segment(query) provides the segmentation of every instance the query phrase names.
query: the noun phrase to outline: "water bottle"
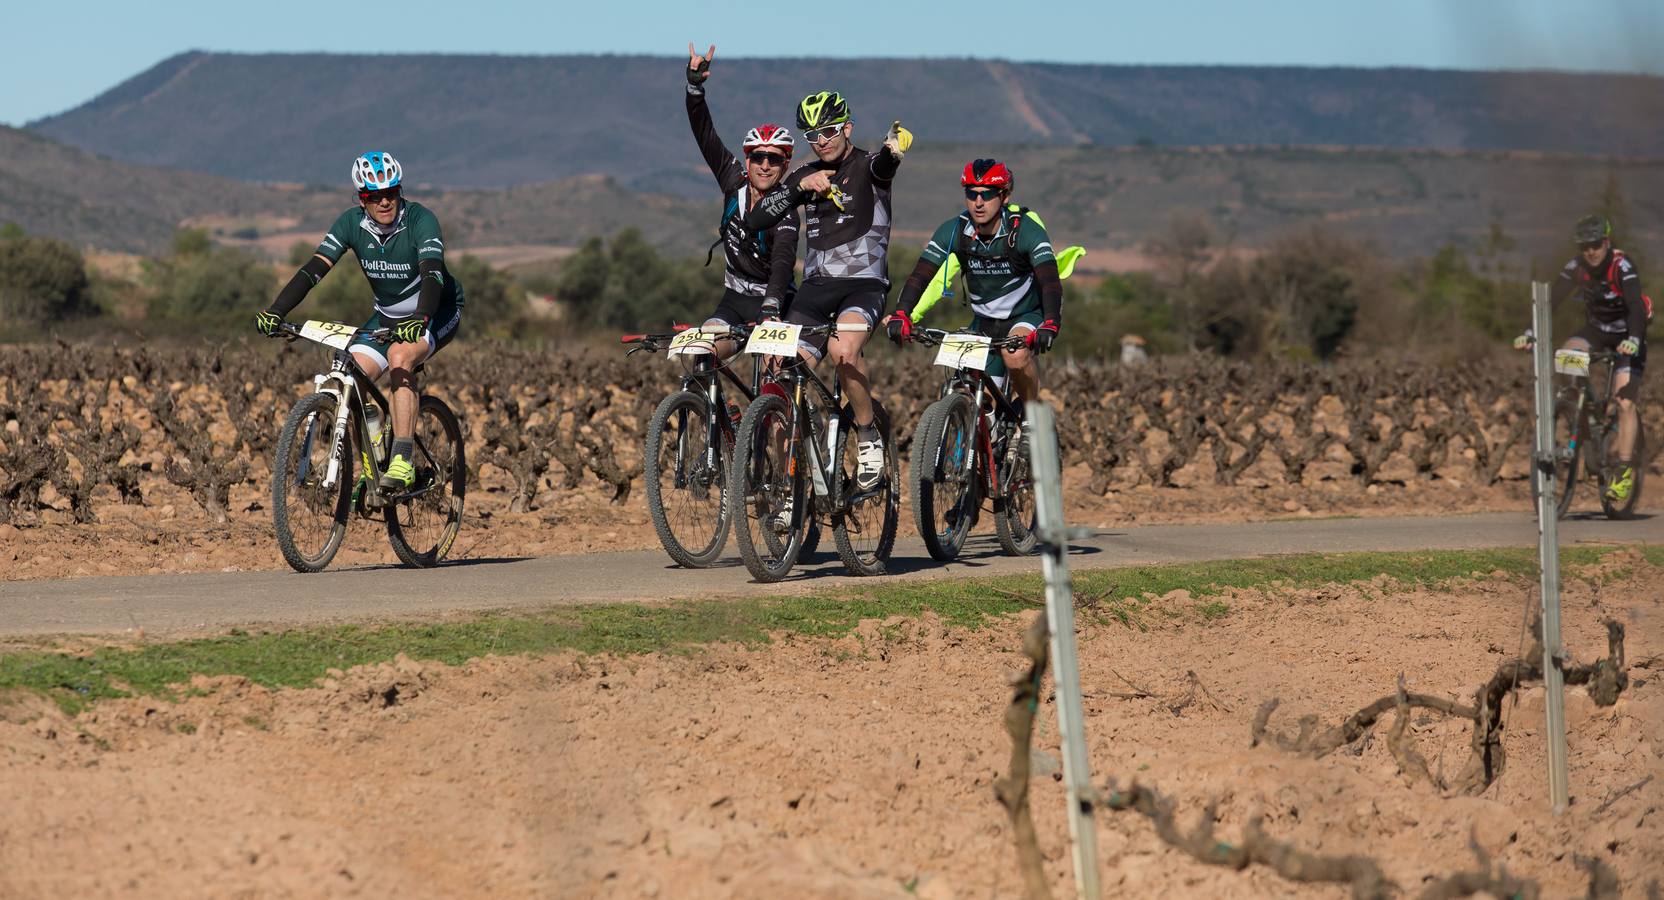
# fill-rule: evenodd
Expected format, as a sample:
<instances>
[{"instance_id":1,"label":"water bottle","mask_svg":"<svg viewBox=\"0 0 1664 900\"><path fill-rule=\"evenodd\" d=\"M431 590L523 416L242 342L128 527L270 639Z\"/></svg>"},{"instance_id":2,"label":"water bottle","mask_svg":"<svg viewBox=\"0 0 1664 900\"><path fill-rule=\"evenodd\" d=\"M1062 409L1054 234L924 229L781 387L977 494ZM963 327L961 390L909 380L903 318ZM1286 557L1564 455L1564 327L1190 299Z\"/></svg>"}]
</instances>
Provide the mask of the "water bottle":
<instances>
[{"instance_id":1,"label":"water bottle","mask_svg":"<svg viewBox=\"0 0 1664 900\"><path fill-rule=\"evenodd\" d=\"M384 439L384 419L382 411L379 405L373 402L365 404L365 417L375 458L378 463L386 462L386 443Z\"/></svg>"}]
</instances>

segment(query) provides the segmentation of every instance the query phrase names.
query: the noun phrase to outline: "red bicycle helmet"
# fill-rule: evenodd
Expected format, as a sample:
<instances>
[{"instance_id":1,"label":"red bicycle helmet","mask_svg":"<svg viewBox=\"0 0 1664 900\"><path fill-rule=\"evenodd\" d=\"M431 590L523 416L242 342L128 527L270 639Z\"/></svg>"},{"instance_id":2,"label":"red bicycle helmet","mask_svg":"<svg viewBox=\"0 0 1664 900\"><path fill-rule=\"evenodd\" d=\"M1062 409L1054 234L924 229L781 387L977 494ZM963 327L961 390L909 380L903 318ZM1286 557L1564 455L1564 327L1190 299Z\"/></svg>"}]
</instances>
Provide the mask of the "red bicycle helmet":
<instances>
[{"instance_id":1,"label":"red bicycle helmet","mask_svg":"<svg viewBox=\"0 0 1664 900\"><path fill-rule=\"evenodd\" d=\"M1009 192L1014 186L1014 176L1007 166L995 159L976 159L965 166L962 176L962 185L968 187L989 187Z\"/></svg>"}]
</instances>

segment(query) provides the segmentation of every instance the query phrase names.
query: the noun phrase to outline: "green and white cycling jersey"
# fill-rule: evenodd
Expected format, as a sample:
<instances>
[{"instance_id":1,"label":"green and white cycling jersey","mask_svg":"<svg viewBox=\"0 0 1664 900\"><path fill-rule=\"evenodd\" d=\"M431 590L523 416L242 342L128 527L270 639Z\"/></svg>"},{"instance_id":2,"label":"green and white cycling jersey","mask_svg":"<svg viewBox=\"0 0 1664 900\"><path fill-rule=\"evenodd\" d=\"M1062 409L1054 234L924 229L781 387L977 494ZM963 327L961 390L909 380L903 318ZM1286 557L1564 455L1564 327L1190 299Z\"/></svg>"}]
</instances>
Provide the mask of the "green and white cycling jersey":
<instances>
[{"instance_id":1,"label":"green and white cycling jersey","mask_svg":"<svg viewBox=\"0 0 1664 900\"><path fill-rule=\"evenodd\" d=\"M361 207L352 207L336 219L315 252L336 264L348 248L354 251L374 293L377 312L391 319L405 318L417 312L421 281L417 263L431 259L444 264L444 245L438 218L429 210L417 202L403 201L398 218L385 236ZM463 304L462 286L446 270L439 308L444 311Z\"/></svg>"},{"instance_id":2,"label":"green and white cycling jersey","mask_svg":"<svg viewBox=\"0 0 1664 900\"><path fill-rule=\"evenodd\" d=\"M968 214L956 216L938 227L921 253L921 259L944 269L935 279L951 279L943 264L953 255L960 261L969 302L975 314L992 319L1006 319L1040 307L1040 292L1033 276L1035 266L1056 259L1049 235L1037 216L1030 212L1020 217L1014 207L1002 213L998 231L989 239L980 238Z\"/></svg>"}]
</instances>

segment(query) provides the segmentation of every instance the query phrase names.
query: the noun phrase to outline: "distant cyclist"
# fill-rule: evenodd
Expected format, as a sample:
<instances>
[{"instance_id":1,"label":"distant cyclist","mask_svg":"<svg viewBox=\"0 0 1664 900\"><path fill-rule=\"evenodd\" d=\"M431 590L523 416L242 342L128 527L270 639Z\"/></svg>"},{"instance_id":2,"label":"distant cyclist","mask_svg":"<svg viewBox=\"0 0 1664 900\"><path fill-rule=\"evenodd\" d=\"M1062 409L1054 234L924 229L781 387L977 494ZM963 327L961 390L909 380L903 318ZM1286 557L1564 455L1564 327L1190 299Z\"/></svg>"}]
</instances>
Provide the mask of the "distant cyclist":
<instances>
[{"instance_id":1,"label":"distant cyclist","mask_svg":"<svg viewBox=\"0 0 1664 900\"><path fill-rule=\"evenodd\" d=\"M890 236L893 180L913 137L905 128L894 125L878 153L869 153L851 143L853 126L849 105L838 93L822 91L805 97L797 109L797 123L818 159L790 173L784 184L747 213L743 224L748 231L769 228L801 205L807 206L804 224L807 240L804 281L786 315L786 321L806 326L836 321L875 327L884 315L888 288L887 253ZM871 332L836 332L829 341L805 340L799 349L815 361L828 349L852 410L857 433L857 488L868 491L882 482L885 453L874 415L868 367L861 352Z\"/></svg>"},{"instance_id":2,"label":"distant cyclist","mask_svg":"<svg viewBox=\"0 0 1664 900\"><path fill-rule=\"evenodd\" d=\"M766 311L777 318L796 290L793 281L801 216L794 210L765 229L747 229L743 219L765 194L779 186L793 153L794 140L789 130L775 124L763 124L749 130L742 143L743 165L727 150L717 133L705 97L705 86L715 49L713 44L705 56L698 55L690 42L687 71L686 104L690 125L702 154L723 193L725 202L718 239L725 251L724 295L704 325L712 328L760 321ZM737 342L723 341L717 350L725 358L738 350Z\"/></svg>"},{"instance_id":3,"label":"distant cyclist","mask_svg":"<svg viewBox=\"0 0 1664 900\"><path fill-rule=\"evenodd\" d=\"M339 215L316 250L267 309L256 315L256 326L269 336L350 247L354 251L374 293L375 310L360 330L367 332L392 327L395 339L392 344L360 336L348 347L356 362L372 379L389 370L392 389L393 437L389 463L379 485L388 489L410 488L414 483L413 448L418 402L416 367L451 341L456 334L464 302L463 287L446 271L440 223L430 209L401 197L402 166L387 152L370 152L355 158L351 171L360 204Z\"/></svg>"},{"instance_id":4,"label":"distant cyclist","mask_svg":"<svg viewBox=\"0 0 1664 900\"><path fill-rule=\"evenodd\" d=\"M1611 222L1603 217L1590 214L1576 223L1573 236L1580 253L1565 265L1559 276L1566 290L1554 303L1555 309L1566 299L1573 296L1585 305L1586 324L1564 344L1564 348L1588 351L1592 348L1618 353L1614 366L1614 389L1618 404L1618 433L1617 454L1622 470L1607 488L1607 497L1620 502L1628 500L1636 482L1633 464L1638 432L1638 414L1636 403L1646 361L1645 333L1651 316L1650 304L1643 294L1637 269L1621 250L1611 246ZM1513 342L1516 349L1529 348L1535 337L1529 328Z\"/></svg>"},{"instance_id":5,"label":"distant cyclist","mask_svg":"<svg viewBox=\"0 0 1664 900\"><path fill-rule=\"evenodd\" d=\"M1013 335L1026 335L1025 347L1002 350L1002 358L991 359L986 372L998 381L1008 368L1014 393L1025 401L1038 398L1039 380L1035 355L1050 350L1060 331L1063 294L1058 259L1044 225L1032 211L1009 203L1015 176L1006 165L994 159L976 159L965 166L961 178L965 199L965 211L941 224L932 235L901 292L895 313L885 321L889 337L899 345L912 338L914 308L950 257L957 261L974 316L969 329L997 341ZM952 275L943 271L944 281Z\"/></svg>"}]
</instances>

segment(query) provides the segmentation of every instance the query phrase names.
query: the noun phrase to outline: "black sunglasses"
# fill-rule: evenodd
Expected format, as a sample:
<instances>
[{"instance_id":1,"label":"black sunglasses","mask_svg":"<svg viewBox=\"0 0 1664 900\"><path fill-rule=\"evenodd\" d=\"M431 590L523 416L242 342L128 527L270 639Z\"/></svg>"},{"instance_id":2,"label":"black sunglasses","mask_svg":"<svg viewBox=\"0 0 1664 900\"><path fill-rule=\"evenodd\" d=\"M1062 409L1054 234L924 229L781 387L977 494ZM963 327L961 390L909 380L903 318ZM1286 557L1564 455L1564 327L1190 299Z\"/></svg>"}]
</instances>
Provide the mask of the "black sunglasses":
<instances>
[{"instance_id":1,"label":"black sunglasses","mask_svg":"<svg viewBox=\"0 0 1664 900\"><path fill-rule=\"evenodd\" d=\"M1602 248L1605 243L1605 238L1591 242L1578 242L1579 249L1585 251L1594 250Z\"/></svg>"},{"instance_id":2,"label":"black sunglasses","mask_svg":"<svg viewBox=\"0 0 1664 900\"><path fill-rule=\"evenodd\" d=\"M751 162L759 164L768 164L777 167L783 166L789 158L780 154L758 151L754 151L747 156Z\"/></svg>"},{"instance_id":3,"label":"black sunglasses","mask_svg":"<svg viewBox=\"0 0 1664 900\"><path fill-rule=\"evenodd\" d=\"M399 198L401 190L397 187L374 191L364 190L359 191L360 201L366 203L377 203L383 200L395 200Z\"/></svg>"},{"instance_id":4,"label":"black sunglasses","mask_svg":"<svg viewBox=\"0 0 1664 900\"><path fill-rule=\"evenodd\" d=\"M1001 192L997 189L980 189L972 187L966 187L964 193L967 200L981 201L985 202L995 200L999 197Z\"/></svg>"}]
</instances>

